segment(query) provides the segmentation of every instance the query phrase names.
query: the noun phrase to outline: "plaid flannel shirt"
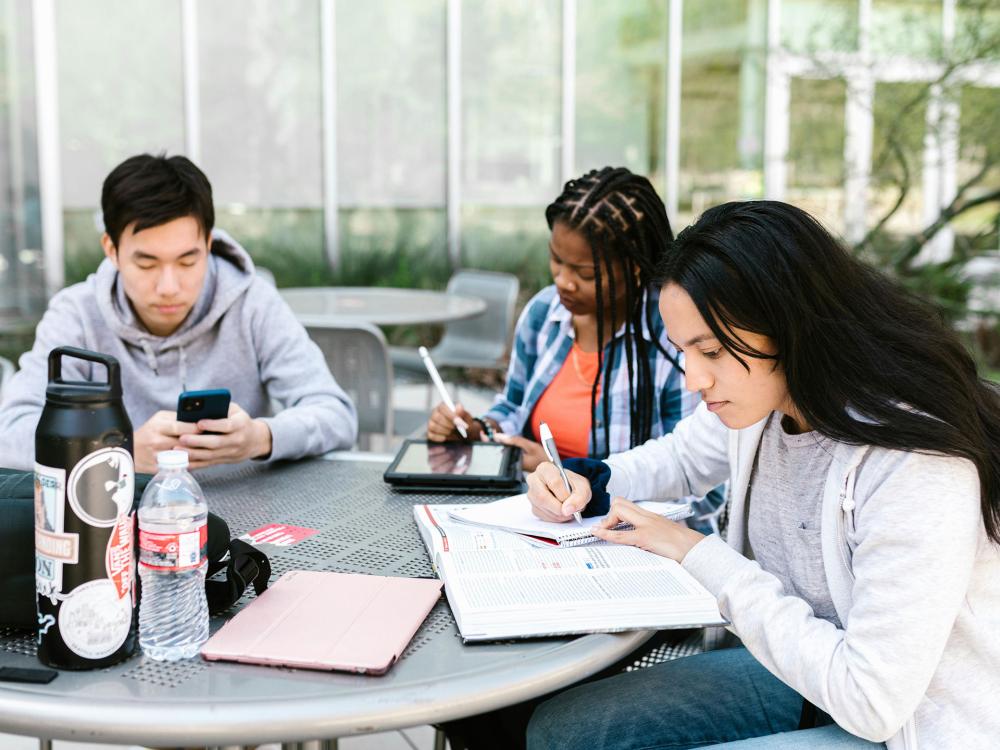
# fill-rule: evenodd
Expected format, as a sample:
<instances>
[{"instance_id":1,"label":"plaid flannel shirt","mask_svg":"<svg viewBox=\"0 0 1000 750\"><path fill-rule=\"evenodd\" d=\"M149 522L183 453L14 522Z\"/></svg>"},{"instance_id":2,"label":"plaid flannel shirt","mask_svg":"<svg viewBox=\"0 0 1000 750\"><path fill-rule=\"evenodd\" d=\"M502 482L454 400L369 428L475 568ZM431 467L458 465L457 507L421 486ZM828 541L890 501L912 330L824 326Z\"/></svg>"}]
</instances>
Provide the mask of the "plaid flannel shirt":
<instances>
[{"instance_id":1,"label":"plaid flannel shirt","mask_svg":"<svg viewBox=\"0 0 1000 750\"><path fill-rule=\"evenodd\" d=\"M562 367L571 349L575 335L570 311L561 304L554 285L543 289L528 302L519 318L505 388L485 415L494 419L505 433L530 435L530 416L540 397ZM686 390L682 373L651 343L657 340L679 362L681 356L669 341L657 308L658 291L646 292L643 300L652 330L644 318L640 334L649 344L647 354L654 383L654 399L651 438L669 433L680 420L693 412L700 398ZM612 357L611 388L602 387L595 410L597 444L591 437L588 456L599 459L629 449L631 425L627 360L621 342L624 336L624 324L605 348L604 357ZM610 449L604 445L603 403L610 393L609 430Z\"/></svg>"}]
</instances>

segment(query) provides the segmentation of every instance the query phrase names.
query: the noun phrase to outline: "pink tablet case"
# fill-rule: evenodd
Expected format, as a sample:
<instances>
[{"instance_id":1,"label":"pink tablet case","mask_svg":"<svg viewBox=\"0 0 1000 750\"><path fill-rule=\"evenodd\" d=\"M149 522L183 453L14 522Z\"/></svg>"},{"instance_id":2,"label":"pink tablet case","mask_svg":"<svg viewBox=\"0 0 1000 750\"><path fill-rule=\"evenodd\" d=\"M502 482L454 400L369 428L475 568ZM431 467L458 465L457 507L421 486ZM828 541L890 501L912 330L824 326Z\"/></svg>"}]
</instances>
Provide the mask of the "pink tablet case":
<instances>
[{"instance_id":1,"label":"pink tablet case","mask_svg":"<svg viewBox=\"0 0 1000 750\"><path fill-rule=\"evenodd\" d=\"M440 596L442 582L438 580L308 571L291 571L284 575L264 593L234 617L206 642L201 652L205 659L374 674L384 674L400 655Z\"/></svg>"}]
</instances>

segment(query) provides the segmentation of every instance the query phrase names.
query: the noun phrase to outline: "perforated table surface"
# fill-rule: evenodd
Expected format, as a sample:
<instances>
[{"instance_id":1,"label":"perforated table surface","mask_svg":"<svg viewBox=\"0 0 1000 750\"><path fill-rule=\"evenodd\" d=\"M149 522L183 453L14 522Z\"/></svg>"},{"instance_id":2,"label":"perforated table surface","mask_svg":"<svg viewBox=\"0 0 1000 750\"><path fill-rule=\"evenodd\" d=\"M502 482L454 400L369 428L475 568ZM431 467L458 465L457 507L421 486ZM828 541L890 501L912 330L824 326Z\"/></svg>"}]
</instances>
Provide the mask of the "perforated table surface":
<instances>
[{"instance_id":1,"label":"perforated table surface","mask_svg":"<svg viewBox=\"0 0 1000 750\"><path fill-rule=\"evenodd\" d=\"M649 631L570 638L463 645L446 601L437 604L396 665L384 676L365 676L203 661L198 658L163 665L139 655L111 668L87 672L63 672L47 686L0 683L0 731L52 739L162 746L219 745L318 740L438 722L500 708L569 685L623 658L650 637ZM271 555L273 580L288 570L305 569L406 576L433 576L433 571L411 515L413 503L486 502L491 497L395 493L382 482L383 462L313 460L293 464L245 467L201 479L211 509L226 519L235 537L273 522L321 530L317 534ZM33 632L0 629L0 666L38 667ZM211 622L213 633L226 619L219 616ZM246 605L252 591L228 615Z\"/></svg>"}]
</instances>

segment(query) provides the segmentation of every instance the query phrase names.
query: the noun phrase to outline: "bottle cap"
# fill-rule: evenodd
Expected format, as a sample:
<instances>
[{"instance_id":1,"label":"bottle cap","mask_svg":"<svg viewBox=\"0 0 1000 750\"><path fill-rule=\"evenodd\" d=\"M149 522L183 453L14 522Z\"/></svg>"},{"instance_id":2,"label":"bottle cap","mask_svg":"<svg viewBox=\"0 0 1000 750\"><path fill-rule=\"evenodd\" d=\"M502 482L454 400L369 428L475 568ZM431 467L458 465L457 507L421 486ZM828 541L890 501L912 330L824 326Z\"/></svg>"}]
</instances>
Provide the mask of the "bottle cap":
<instances>
[{"instance_id":1,"label":"bottle cap","mask_svg":"<svg viewBox=\"0 0 1000 750\"><path fill-rule=\"evenodd\" d=\"M170 450L156 453L157 463L159 468L166 469L187 468L189 461L188 452L180 450Z\"/></svg>"}]
</instances>

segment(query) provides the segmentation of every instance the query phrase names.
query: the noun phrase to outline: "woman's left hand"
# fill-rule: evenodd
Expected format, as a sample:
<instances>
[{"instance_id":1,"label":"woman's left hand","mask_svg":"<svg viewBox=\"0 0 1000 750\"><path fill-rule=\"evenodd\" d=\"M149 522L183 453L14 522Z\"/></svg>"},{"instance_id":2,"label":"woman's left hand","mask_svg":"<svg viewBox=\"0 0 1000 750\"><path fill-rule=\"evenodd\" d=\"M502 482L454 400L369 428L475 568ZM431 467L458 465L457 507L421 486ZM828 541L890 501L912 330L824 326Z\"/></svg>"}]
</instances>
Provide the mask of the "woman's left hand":
<instances>
[{"instance_id":1,"label":"woman's left hand","mask_svg":"<svg viewBox=\"0 0 1000 750\"><path fill-rule=\"evenodd\" d=\"M522 464L524 472L530 472L535 470L540 464L548 459L541 444L530 440L524 437L502 433L497 433L493 436L495 441L506 445L511 445L522 449Z\"/></svg>"},{"instance_id":2,"label":"woman's left hand","mask_svg":"<svg viewBox=\"0 0 1000 750\"><path fill-rule=\"evenodd\" d=\"M702 534L653 512L641 508L624 498L617 497L613 499L608 515L592 529L594 536L606 541L633 546L681 562L689 551L700 541L706 537ZM620 523L630 523L635 528L626 530L611 530Z\"/></svg>"}]
</instances>

